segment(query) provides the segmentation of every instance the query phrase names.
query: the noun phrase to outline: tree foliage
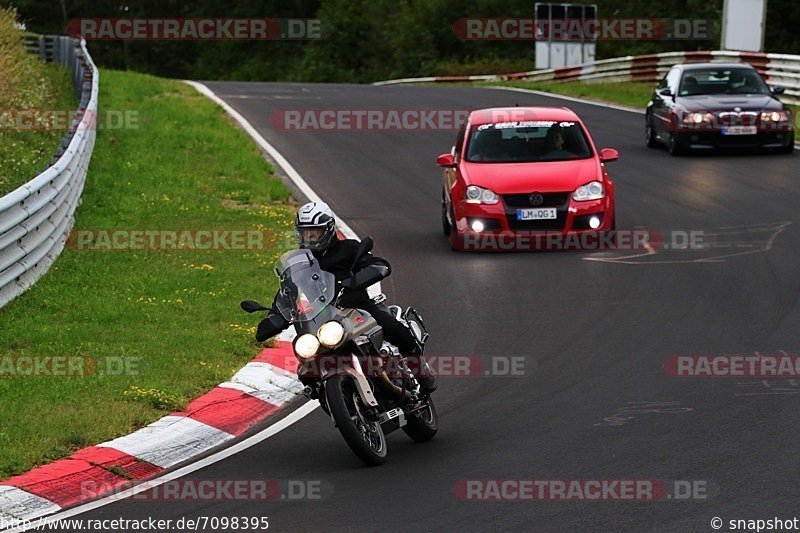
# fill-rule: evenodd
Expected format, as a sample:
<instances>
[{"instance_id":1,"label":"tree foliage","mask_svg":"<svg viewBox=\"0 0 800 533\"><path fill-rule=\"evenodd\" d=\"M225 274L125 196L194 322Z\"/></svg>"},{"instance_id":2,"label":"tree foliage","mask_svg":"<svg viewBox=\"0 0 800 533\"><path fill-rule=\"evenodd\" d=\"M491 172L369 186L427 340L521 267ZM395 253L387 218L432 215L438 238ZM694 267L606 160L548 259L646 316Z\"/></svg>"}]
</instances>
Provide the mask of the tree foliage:
<instances>
[{"instance_id":1,"label":"tree foliage","mask_svg":"<svg viewBox=\"0 0 800 533\"><path fill-rule=\"evenodd\" d=\"M207 0L17 0L0 0L0 4L14 5L30 30L43 33L64 33L68 21L75 18L124 17L158 18L239 17L303 18L319 19L332 31L328 38L304 41L93 41L89 47L100 66L143 71L166 76L201 79L363 82L405 76L505 72L534 69L533 43L528 41L465 41L455 35L452 26L457 19L474 17L534 17L534 1L511 0L239 0L230 4ZM710 20L708 40L598 41L597 58L681 50L718 49L723 0L584 0L575 3L597 3L599 17L691 19ZM800 11L795 8L796 0L769 0L766 46L770 52L799 53L800 38L794 29L800 21Z\"/></svg>"}]
</instances>

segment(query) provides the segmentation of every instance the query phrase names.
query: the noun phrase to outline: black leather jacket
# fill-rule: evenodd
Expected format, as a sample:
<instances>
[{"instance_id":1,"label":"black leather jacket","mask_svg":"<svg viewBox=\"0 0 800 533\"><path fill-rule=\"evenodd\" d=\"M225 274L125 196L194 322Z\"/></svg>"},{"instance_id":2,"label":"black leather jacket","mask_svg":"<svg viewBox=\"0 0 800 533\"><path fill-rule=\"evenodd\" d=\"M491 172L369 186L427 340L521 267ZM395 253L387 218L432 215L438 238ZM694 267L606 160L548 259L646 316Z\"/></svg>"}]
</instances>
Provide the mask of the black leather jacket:
<instances>
[{"instance_id":1,"label":"black leather jacket","mask_svg":"<svg viewBox=\"0 0 800 533\"><path fill-rule=\"evenodd\" d=\"M337 284L350 276L350 270L354 263L359 242L351 239L340 240L336 239L329 248L322 252L314 253L314 257L318 260L321 269L334 274ZM391 265L384 259L369 253L360 260L353 269L353 274L368 266L375 265L386 266L389 270L387 276L391 274ZM356 307L347 303L363 301L362 298L369 298L366 289L360 289L356 290L345 288L340 303L345 307Z\"/></svg>"}]
</instances>

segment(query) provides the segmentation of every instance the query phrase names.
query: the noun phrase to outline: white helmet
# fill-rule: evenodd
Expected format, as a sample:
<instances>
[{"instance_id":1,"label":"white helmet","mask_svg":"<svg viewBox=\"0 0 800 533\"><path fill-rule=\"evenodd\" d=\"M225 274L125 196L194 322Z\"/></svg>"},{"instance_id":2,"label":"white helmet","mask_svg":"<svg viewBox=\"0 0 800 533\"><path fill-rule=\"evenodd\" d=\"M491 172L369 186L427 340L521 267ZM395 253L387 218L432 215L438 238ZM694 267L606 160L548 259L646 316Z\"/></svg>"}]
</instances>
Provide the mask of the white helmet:
<instances>
[{"instance_id":1,"label":"white helmet","mask_svg":"<svg viewBox=\"0 0 800 533\"><path fill-rule=\"evenodd\" d=\"M331 245L336 237L335 215L327 204L320 202L309 202L301 207L298 211L295 222L295 234L300 248L308 249L314 252L324 251Z\"/></svg>"}]
</instances>

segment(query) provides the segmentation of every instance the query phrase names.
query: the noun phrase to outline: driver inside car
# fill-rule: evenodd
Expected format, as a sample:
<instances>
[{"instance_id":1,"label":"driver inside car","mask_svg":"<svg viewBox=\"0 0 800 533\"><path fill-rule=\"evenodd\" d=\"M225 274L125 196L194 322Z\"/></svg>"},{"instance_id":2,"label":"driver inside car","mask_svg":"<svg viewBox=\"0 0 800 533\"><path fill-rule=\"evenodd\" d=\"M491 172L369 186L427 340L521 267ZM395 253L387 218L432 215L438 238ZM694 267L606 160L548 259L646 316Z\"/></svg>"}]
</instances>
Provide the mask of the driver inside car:
<instances>
[{"instance_id":1,"label":"driver inside car","mask_svg":"<svg viewBox=\"0 0 800 533\"><path fill-rule=\"evenodd\" d=\"M359 242L352 239L338 239L334 214L327 204L319 202L309 202L300 208L295 219L295 234L300 248L309 250L318 262L321 269L333 274L339 287L351 277L351 267L354 273L370 265L383 265L392 270L387 260L368 253L354 266ZM339 303L340 307L360 309L370 314L383 329L385 339L399 348L401 354L409 359L413 370L425 368L423 372L414 372L423 393L433 392L437 388L436 380L422 355L422 349L411 331L383 308L377 305L369 296L366 289L352 288L345 285Z\"/></svg>"},{"instance_id":2,"label":"driver inside car","mask_svg":"<svg viewBox=\"0 0 800 533\"><path fill-rule=\"evenodd\" d=\"M553 125L548 130L545 137L546 151L542 158L553 159L562 159L574 157L574 154L564 148L565 142L563 129L558 125Z\"/></svg>"}]
</instances>

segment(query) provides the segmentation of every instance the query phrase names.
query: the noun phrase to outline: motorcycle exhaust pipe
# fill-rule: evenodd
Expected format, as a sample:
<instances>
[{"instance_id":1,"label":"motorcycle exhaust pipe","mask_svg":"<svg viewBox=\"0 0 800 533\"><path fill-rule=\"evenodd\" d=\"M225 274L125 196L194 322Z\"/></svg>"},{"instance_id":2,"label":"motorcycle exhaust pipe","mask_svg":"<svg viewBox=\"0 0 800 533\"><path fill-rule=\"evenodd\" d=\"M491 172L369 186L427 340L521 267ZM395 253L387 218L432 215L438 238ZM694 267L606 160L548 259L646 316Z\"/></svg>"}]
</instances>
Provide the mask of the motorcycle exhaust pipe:
<instances>
[{"instance_id":1,"label":"motorcycle exhaust pipe","mask_svg":"<svg viewBox=\"0 0 800 533\"><path fill-rule=\"evenodd\" d=\"M412 394L408 391L392 383L384 369L377 377L380 384L391 394L398 398L410 399Z\"/></svg>"}]
</instances>

